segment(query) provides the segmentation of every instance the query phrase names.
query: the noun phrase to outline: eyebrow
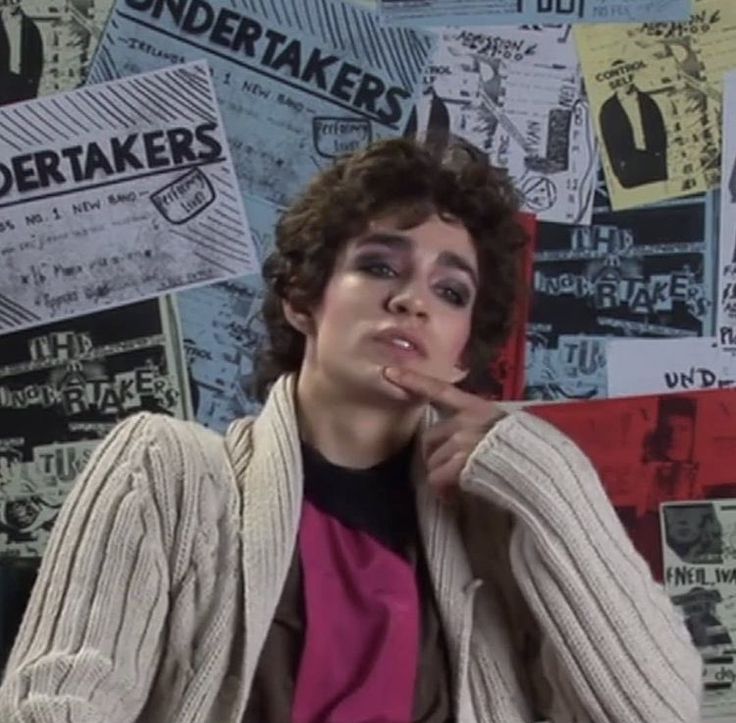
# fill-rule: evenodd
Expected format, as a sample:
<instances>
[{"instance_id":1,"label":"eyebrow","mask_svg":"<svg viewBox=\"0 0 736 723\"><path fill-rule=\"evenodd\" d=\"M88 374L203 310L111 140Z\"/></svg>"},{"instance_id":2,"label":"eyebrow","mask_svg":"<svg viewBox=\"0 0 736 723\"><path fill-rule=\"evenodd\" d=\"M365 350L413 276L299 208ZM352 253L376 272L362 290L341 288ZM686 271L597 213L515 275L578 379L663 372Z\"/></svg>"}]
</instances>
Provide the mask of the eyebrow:
<instances>
[{"instance_id":1,"label":"eyebrow","mask_svg":"<svg viewBox=\"0 0 736 723\"><path fill-rule=\"evenodd\" d=\"M354 245L356 249L369 244L376 244L403 251L409 251L413 243L411 239L401 234L386 232L373 232L359 238ZM444 267L457 269L468 274L477 288L478 284L477 273L471 264L462 256L452 251L444 251L439 254L438 260L438 264Z\"/></svg>"}]
</instances>

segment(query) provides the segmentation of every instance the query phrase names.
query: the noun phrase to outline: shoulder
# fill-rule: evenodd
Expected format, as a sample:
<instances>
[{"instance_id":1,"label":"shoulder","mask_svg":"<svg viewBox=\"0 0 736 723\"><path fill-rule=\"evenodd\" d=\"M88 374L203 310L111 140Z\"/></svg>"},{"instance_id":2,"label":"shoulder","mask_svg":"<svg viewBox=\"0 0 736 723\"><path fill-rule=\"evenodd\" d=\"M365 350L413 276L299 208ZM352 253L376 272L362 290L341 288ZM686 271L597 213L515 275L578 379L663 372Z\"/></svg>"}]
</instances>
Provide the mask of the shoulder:
<instances>
[{"instance_id":1,"label":"shoulder","mask_svg":"<svg viewBox=\"0 0 736 723\"><path fill-rule=\"evenodd\" d=\"M229 461L222 436L196 423L180 420L166 415L143 412L131 416L117 425L100 446L101 450L97 453L96 474L107 474L112 463L126 466L130 471L129 479L133 480L141 493L152 502L162 524L164 537L170 545L186 544L181 536L216 526L231 518L237 505L235 486L232 481Z\"/></svg>"},{"instance_id":2,"label":"shoulder","mask_svg":"<svg viewBox=\"0 0 736 723\"><path fill-rule=\"evenodd\" d=\"M221 436L197 423L177 419L164 414L145 412L139 412L120 422L111 432L106 441L108 444L113 443L127 444L137 448L139 453L156 453L174 467L168 466L169 472L181 469L184 464L193 463L220 468L224 460L224 444Z\"/></svg>"}]
</instances>

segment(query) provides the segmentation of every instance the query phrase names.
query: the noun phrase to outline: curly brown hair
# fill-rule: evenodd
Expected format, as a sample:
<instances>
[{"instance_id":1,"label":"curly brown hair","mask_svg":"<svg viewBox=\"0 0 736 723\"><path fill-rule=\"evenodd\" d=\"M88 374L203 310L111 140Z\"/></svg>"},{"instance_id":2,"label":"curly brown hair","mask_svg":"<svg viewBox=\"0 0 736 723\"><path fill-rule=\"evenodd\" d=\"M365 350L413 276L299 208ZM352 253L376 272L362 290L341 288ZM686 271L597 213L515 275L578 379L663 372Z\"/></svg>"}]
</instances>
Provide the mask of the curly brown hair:
<instances>
[{"instance_id":1,"label":"curly brown hair","mask_svg":"<svg viewBox=\"0 0 736 723\"><path fill-rule=\"evenodd\" d=\"M436 213L442 218L460 221L471 235L477 254L480 282L471 320L471 336L464 358L470 372L460 387L481 392L484 378L489 377L489 365L509 334L520 283L519 263L527 235L518 222L519 198L505 173L491 167L482 153L463 141L435 144L402 138L374 142L366 148L337 160L334 165L318 174L277 223L275 249L262 265L266 291L262 310L269 341L256 357L253 390L258 401L264 401L273 382L283 373L300 370L305 350L305 337L291 326L284 314L281 301L288 299L295 309L305 312L318 306L344 244L363 233L373 219L391 213L397 214L400 228L412 228Z\"/></svg>"}]
</instances>

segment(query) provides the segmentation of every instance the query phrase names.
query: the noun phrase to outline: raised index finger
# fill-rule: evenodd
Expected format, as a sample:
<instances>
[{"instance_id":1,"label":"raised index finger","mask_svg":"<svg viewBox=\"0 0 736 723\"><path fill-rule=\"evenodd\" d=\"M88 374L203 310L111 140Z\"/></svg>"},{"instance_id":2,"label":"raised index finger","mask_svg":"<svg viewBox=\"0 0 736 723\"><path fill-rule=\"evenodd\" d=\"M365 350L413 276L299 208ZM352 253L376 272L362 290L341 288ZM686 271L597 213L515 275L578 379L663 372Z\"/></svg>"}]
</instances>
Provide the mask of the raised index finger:
<instances>
[{"instance_id":1,"label":"raised index finger","mask_svg":"<svg viewBox=\"0 0 736 723\"><path fill-rule=\"evenodd\" d=\"M459 389L449 382L423 374L411 369L398 367L384 367L384 374L392 382L412 393L424 397L430 401L455 411L470 410L474 411L486 408L487 402L479 397Z\"/></svg>"}]
</instances>

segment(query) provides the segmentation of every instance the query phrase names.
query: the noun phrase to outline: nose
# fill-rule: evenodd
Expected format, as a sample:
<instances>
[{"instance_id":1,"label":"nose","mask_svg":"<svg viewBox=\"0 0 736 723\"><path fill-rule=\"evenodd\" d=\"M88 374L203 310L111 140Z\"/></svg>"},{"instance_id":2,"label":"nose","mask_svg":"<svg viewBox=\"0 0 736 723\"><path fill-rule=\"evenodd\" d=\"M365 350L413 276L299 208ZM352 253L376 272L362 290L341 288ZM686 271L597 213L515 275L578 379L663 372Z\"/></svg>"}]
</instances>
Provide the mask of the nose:
<instances>
[{"instance_id":1,"label":"nose","mask_svg":"<svg viewBox=\"0 0 736 723\"><path fill-rule=\"evenodd\" d=\"M387 299L386 303L386 307L388 311L394 314L416 316L422 318L428 318L428 306L425 296L423 292L416 283L410 283L392 292Z\"/></svg>"}]
</instances>

